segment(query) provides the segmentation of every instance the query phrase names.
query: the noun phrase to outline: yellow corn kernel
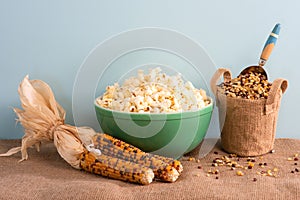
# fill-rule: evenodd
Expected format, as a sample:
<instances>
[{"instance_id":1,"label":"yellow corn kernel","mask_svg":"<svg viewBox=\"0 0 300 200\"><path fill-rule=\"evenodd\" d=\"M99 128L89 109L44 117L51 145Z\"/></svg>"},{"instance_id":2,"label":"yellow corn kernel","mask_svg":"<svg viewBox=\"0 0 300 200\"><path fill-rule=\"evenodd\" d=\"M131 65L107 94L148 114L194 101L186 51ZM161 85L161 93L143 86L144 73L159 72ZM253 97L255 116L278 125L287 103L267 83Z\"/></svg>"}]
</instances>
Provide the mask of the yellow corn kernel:
<instances>
[{"instance_id":1,"label":"yellow corn kernel","mask_svg":"<svg viewBox=\"0 0 300 200\"><path fill-rule=\"evenodd\" d=\"M271 170L267 170L267 175L269 176L273 176L272 171Z\"/></svg>"},{"instance_id":2,"label":"yellow corn kernel","mask_svg":"<svg viewBox=\"0 0 300 200\"><path fill-rule=\"evenodd\" d=\"M252 162L248 162L248 166L254 167L254 163Z\"/></svg>"},{"instance_id":3,"label":"yellow corn kernel","mask_svg":"<svg viewBox=\"0 0 300 200\"><path fill-rule=\"evenodd\" d=\"M241 171L238 171L235 173L239 176L243 176L245 174Z\"/></svg>"}]
</instances>

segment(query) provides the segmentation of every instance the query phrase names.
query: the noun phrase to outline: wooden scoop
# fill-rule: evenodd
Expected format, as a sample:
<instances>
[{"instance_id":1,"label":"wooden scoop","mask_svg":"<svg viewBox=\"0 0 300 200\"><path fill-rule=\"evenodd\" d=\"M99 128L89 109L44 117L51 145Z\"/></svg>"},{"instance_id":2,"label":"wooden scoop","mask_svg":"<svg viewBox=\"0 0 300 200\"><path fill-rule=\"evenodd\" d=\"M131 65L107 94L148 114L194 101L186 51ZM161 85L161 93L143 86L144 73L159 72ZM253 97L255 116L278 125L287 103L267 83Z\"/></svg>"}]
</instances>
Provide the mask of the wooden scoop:
<instances>
[{"instance_id":1,"label":"wooden scoop","mask_svg":"<svg viewBox=\"0 0 300 200\"><path fill-rule=\"evenodd\" d=\"M263 67L268 59L274 47L277 40L280 29L280 25L278 22L273 29L266 42L261 54L258 66L250 66L244 69L240 74L240 75L244 75L252 72L255 73L259 73L265 76L266 80L268 79L267 74Z\"/></svg>"}]
</instances>

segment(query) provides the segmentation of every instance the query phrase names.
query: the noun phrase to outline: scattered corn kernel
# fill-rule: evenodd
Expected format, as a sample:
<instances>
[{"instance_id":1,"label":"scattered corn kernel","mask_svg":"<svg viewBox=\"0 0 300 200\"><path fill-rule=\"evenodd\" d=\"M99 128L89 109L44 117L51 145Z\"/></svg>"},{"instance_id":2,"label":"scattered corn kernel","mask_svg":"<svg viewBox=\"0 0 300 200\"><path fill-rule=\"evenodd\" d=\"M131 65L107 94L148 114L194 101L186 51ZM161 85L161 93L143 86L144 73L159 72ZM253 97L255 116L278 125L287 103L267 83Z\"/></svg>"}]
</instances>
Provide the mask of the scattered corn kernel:
<instances>
[{"instance_id":1,"label":"scattered corn kernel","mask_svg":"<svg viewBox=\"0 0 300 200\"><path fill-rule=\"evenodd\" d=\"M269 176L273 176L272 171L271 170L267 170L267 175Z\"/></svg>"},{"instance_id":2,"label":"scattered corn kernel","mask_svg":"<svg viewBox=\"0 0 300 200\"><path fill-rule=\"evenodd\" d=\"M274 149L269 152L271 153L275 153L275 150Z\"/></svg>"},{"instance_id":3,"label":"scattered corn kernel","mask_svg":"<svg viewBox=\"0 0 300 200\"><path fill-rule=\"evenodd\" d=\"M193 157L189 157L188 161L195 161L195 158Z\"/></svg>"},{"instance_id":4,"label":"scattered corn kernel","mask_svg":"<svg viewBox=\"0 0 300 200\"><path fill-rule=\"evenodd\" d=\"M243 176L245 174L241 171L238 171L235 173L239 176Z\"/></svg>"},{"instance_id":5,"label":"scattered corn kernel","mask_svg":"<svg viewBox=\"0 0 300 200\"><path fill-rule=\"evenodd\" d=\"M237 157L237 155L235 154L231 154L230 153L229 158Z\"/></svg>"},{"instance_id":6,"label":"scattered corn kernel","mask_svg":"<svg viewBox=\"0 0 300 200\"><path fill-rule=\"evenodd\" d=\"M254 167L254 163L250 162L248 162L248 166Z\"/></svg>"}]
</instances>

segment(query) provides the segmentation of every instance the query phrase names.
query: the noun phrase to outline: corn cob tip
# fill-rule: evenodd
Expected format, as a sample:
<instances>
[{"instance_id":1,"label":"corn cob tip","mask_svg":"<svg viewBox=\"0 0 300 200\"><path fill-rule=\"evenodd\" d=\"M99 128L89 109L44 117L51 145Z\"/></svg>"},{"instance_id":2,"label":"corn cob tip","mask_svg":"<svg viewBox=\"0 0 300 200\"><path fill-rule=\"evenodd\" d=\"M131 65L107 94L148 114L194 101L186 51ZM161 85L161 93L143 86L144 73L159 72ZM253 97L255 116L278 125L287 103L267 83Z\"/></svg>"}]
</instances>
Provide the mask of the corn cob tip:
<instances>
[{"instance_id":1,"label":"corn cob tip","mask_svg":"<svg viewBox=\"0 0 300 200\"><path fill-rule=\"evenodd\" d=\"M162 180L164 180L168 182L175 182L178 178L180 174L179 173L174 167L170 167L172 168L170 169L169 173L165 174L166 177Z\"/></svg>"},{"instance_id":2,"label":"corn cob tip","mask_svg":"<svg viewBox=\"0 0 300 200\"><path fill-rule=\"evenodd\" d=\"M155 175L154 174L153 170L152 169L148 169L146 172L146 176L143 176L141 180L142 184L146 185L150 184L153 180Z\"/></svg>"}]
</instances>

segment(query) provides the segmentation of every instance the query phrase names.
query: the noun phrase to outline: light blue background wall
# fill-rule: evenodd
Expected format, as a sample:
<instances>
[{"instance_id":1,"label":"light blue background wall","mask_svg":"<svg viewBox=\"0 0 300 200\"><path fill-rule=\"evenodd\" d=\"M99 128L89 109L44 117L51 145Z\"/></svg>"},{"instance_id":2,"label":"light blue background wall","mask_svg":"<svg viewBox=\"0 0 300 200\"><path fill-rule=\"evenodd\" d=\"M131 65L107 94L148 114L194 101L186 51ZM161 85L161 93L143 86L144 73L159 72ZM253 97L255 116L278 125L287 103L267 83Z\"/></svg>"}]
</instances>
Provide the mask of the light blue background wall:
<instances>
[{"instance_id":1,"label":"light blue background wall","mask_svg":"<svg viewBox=\"0 0 300 200\"><path fill-rule=\"evenodd\" d=\"M67 123L72 123L72 109L71 103L72 89L77 71L86 56L96 45L112 35L130 29L140 27L161 27L176 30L185 34L204 46L218 67L227 67L231 69L236 76L243 66L256 63L266 38L275 23L280 22L282 26L279 40L267 64L267 69L271 80L280 77L288 79L290 84L288 90L283 99L278 124L277 137L285 137L300 138L299 118L300 108L299 60L300 34L300 1L262 1L258 0L246 1L231 0L225 1L163 1L159 0L145 1L138 0L132 1L111 0L103 1L81 1L77 0L67 1L32 1L0 0L0 68L1 72L0 87L0 139L11 138L20 138L23 134L20 125L15 125L15 116L11 108L20 106L17 91L18 85L25 75L29 74L32 79L41 79L48 83L54 91L57 99L67 111Z\"/></svg>"}]
</instances>

